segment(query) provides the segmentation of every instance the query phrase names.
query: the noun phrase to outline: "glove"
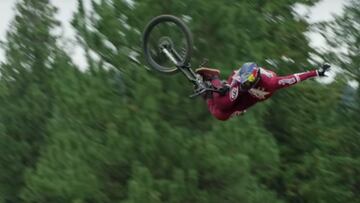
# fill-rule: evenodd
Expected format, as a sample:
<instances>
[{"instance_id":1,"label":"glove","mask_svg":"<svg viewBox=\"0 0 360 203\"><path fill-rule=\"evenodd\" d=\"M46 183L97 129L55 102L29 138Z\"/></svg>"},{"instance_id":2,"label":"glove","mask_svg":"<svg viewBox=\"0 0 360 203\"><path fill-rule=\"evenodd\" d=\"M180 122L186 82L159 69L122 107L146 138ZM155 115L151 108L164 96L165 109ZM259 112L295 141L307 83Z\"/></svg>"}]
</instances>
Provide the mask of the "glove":
<instances>
[{"instance_id":1,"label":"glove","mask_svg":"<svg viewBox=\"0 0 360 203\"><path fill-rule=\"evenodd\" d=\"M230 85L229 84L225 84L220 88L218 89L220 94L220 95L224 96L223 95L227 94L227 93L230 89Z\"/></svg>"},{"instance_id":2,"label":"glove","mask_svg":"<svg viewBox=\"0 0 360 203\"><path fill-rule=\"evenodd\" d=\"M329 70L331 66L329 65L331 64L326 63L322 65L322 67L317 70L319 76L322 77L326 76L325 73L325 72Z\"/></svg>"}]
</instances>

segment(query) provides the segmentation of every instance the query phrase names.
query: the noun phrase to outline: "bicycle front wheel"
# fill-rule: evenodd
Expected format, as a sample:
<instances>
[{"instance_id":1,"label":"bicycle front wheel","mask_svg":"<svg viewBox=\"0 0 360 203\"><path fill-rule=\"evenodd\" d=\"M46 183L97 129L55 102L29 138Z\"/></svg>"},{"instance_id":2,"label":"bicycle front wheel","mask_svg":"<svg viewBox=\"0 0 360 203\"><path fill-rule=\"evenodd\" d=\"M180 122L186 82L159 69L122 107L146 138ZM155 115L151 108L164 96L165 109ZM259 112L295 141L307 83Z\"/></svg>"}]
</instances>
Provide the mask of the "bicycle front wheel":
<instances>
[{"instance_id":1,"label":"bicycle front wheel","mask_svg":"<svg viewBox=\"0 0 360 203\"><path fill-rule=\"evenodd\" d=\"M162 15L154 18L148 23L144 31L143 36L143 47L144 55L145 59L151 68L162 73L175 73L178 71L178 67L185 66L189 64L192 52L193 41L191 32L184 22L178 18L174 16L170 15Z\"/></svg>"}]
</instances>

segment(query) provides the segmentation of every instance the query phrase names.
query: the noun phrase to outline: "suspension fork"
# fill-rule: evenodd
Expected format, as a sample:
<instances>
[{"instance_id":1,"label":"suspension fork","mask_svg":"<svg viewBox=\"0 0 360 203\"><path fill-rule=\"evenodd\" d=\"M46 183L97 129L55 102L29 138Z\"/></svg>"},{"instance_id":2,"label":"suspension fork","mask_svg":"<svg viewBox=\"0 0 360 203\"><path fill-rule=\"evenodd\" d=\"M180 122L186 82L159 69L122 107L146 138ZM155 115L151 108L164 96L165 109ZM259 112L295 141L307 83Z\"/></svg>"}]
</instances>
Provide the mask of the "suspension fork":
<instances>
[{"instance_id":1,"label":"suspension fork","mask_svg":"<svg viewBox=\"0 0 360 203\"><path fill-rule=\"evenodd\" d=\"M167 56L186 77L191 82L195 85L196 89L194 94L190 95L190 98L193 98L206 92L206 91L219 92L221 92L220 91L211 87L204 82L202 76L194 72L190 67L191 67L190 63L183 65L179 65L178 61L182 60L181 56L176 52L176 50L171 47L169 51L166 46L162 46L161 49L163 53Z\"/></svg>"},{"instance_id":2,"label":"suspension fork","mask_svg":"<svg viewBox=\"0 0 360 203\"><path fill-rule=\"evenodd\" d=\"M171 46L169 51L166 46L162 47L162 51L175 65L176 63L177 68L187 77L190 82L197 86L204 86L202 78L200 75L195 73L190 67L191 67L190 64L181 65L178 65L178 61L181 61L182 59L178 52L174 49Z\"/></svg>"}]
</instances>

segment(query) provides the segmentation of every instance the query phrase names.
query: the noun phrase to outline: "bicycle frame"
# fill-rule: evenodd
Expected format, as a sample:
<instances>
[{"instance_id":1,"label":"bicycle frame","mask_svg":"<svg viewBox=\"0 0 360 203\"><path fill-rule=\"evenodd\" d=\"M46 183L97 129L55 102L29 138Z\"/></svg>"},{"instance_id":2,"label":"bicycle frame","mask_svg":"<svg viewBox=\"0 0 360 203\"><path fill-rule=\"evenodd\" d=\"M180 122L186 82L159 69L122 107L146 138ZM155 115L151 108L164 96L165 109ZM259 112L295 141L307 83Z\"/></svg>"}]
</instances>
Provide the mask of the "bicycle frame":
<instances>
[{"instance_id":1,"label":"bicycle frame","mask_svg":"<svg viewBox=\"0 0 360 203\"><path fill-rule=\"evenodd\" d=\"M178 61L181 61L181 56L171 47L163 46L162 45L161 50L176 66L186 77L187 79L195 85L196 89L195 88L195 93L190 95L189 97L192 98L202 94L208 91L215 92L221 92L211 86L211 83L204 82L202 76L196 73L191 69L191 65L189 64L183 65L179 65ZM170 48L170 50L167 49Z\"/></svg>"}]
</instances>

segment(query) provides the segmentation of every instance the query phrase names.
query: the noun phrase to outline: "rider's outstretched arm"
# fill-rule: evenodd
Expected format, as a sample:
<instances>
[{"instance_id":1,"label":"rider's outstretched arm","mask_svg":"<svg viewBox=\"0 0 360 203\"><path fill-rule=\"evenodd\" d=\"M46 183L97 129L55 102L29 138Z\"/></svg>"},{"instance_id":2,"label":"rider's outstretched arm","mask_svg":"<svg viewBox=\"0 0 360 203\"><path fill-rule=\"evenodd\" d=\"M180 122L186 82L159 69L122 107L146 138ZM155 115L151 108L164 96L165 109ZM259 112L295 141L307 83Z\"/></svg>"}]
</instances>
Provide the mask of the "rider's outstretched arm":
<instances>
[{"instance_id":1,"label":"rider's outstretched arm","mask_svg":"<svg viewBox=\"0 0 360 203\"><path fill-rule=\"evenodd\" d=\"M311 78L313 78L319 76L317 70L313 70L305 72L299 73L298 73L286 76L278 76L274 78L274 81L276 89L284 88L288 87L305 80Z\"/></svg>"},{"instance_id":2,"label":"rider's outstretched arm","mask_svg":"<svg viewBox=\"0 0 360 203\"><path fill-rule=\"evenodd\" d=\"M326 76L325 73L330 69L330 65L328 63L324 63L319 69L295 74L286 76L277 76L274 80L275 85L276 89L278 89L288 87L305 80L311 78L317 77L318 76L322 77Z\"/></svg>"}]
</instances>

